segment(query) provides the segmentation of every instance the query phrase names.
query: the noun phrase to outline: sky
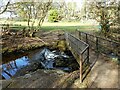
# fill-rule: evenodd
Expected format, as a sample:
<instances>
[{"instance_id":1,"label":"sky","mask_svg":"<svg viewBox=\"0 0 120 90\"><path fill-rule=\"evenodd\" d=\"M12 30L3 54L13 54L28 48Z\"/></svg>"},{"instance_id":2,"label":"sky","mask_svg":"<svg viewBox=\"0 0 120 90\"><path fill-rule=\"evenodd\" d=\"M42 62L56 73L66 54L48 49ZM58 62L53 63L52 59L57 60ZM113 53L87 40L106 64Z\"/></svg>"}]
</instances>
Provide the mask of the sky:
<instances>
[{"instance_id":1,"label":"sky","mask_svg":"<svg viewBox=\"0 0 120 90\"><path fill-rule=\"evenodd\" d=\"M81 8L82 7L82 2L83 2L83 0L65 0L65 2L77 2L77 8ZM10 17L10 13L4 13L0 15L0 17ZM3 4L6 5L7 2L8 0L0 0L1 3L0 3L0 6L1 6L1 4ZM20 0L11 0L13 3L14 1L20 1ZM24 0L24 1L29 1L29 0ZM38 0L39 2L40 0ZM37 0L34 1L37 1ZM43 0L42 0L43 1ZM44 0L45 1L45 0ZM46 0L47 1L47 0ZM58 1L58 0L57 1Z\"/></svg>"},{"instance_id":2,"label":"sky","mask_svg":"<svg viewBox=\"0 0 120 90\"><path fill-rule=\"evenodd\" d=\"M77 2L77 7L80 8L82 7L83 0L64 0L67 2Z\"/></svg>"}]
</instances>

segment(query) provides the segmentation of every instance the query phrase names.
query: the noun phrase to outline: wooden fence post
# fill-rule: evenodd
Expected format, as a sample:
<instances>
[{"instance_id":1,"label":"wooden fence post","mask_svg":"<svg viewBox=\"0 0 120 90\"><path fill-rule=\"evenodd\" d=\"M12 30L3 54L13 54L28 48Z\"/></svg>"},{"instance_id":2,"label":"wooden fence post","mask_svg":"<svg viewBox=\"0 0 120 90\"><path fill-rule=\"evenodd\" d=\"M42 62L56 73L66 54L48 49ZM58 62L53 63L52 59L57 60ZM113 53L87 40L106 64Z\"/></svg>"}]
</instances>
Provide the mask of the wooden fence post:
<instances>
[{"instance_id":1,"label":"wooden fence post","mask_svg":"<svg viewBox=\"0 0 120 90\"><path fill-rule=\"evenodd\" d=\"M82 63L83 59L82 61L83 58L81 53L79 58L80 60L80 83L82 83Z\"/></svg>"}]
</instances>

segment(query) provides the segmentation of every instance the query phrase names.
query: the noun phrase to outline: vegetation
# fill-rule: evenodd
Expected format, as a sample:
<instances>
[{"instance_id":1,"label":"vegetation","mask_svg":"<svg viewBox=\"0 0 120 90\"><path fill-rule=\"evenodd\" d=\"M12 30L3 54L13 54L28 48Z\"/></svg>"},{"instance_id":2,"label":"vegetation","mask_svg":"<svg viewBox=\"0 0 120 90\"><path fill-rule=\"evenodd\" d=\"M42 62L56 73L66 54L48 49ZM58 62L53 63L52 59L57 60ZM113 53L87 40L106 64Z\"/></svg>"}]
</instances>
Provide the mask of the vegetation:
<instances>
[{"instance_id":1,"label":"vegetation","mask_svg":"<svg viewBox=\"0 0 120 90\"><path fill-rule=\"evenodd\" d=\"M26 30L27 29L28 33L32 31L32 32L36 32L41 29L48 30L62 29L63 30L67 29L68 30L77 29L81 28L81 25L71 25L70 26L68 22L74 22L74 24L76 24L75 22L87 22L90 20L96 20L97 23L94 23L95 28L92 29L96 29L96 26L98 22L99 24L98 28L100 29L100 33L106 37L109 38L114 39L112 38L116 39L116 36L118 36L117 40L119 40L119 35L115 35L118 34L119 34L119 14L120 14L119 10L120 2L113 2L112 0L108 1L104 1L104 2L101 0L99 2L96 0L84 0L83 3L82 8L80 8L77 6L77 2L67 2L64 0L60 1L56 1L50 0L47 2L38 2L34 1L28 2L20 2L10 3L10 1L5 5L5 9L2 11L0 12L8 12L16 16L17 17L12 17L12 15L11 16L7 22L10 20L14 21L16 25L18 23L17 19L22 21L18 24L20 24L20 26L12 26L13 28L17 28L17 29L21 27L23 29L24 26ZM66 25L67 26L58 25L57 28L55 24L54 26L56 27L51 26L51 24L49 23L49 26L51 27L45 26L44 25L41 27L44 21L48 22L58 22L59 21ZM111 27L113 26L117 27L117 30L114 30L116 29ZM22 25L25 23L26 23L26 25ZM68 23L63 23L63 22L67 22ZM26 21L28 22L23 22ZM15 20L12 20L13 19ZM26 26L27 24L27 27ZM117 34L114 34L115 33Z\"/></svg>"},{"instance_id":2,"label":"vegetation","mask_svg":"<svg viewBox=\"0 0 120 90\"><path fill-rule=\"evenodd\" d=\"M115 1L117 2L113 2L112 0L107 1L99 2L96 0L91 1L93 0L87 0L86 3L86 12L89 14L86 14L86 17L89 17L95 19L98 23L99 21L100 30L101 28L101 33L108 37L109 36L113 33L110 32L110 26L117 25L118 25L118 18L120 13L119 10L119 2Z\"/></svg>"},{"instance_id":3,"label":"vegetation","mask_svg":"<svg viewBox=\"0 0 120 90\"><path fill-rule=\"evenodd\" d=\"M94 31L96 32L97 30L93 29L97 27L98 26L93 26L87 25L89 26L84 26L80 25L82 26L43 26L42 25L41 30L47 31L56 30L61 30L68 31L69 32L74 31L78 29L81 31L89 32L93 32L91 31L95 32Z\"/></svg>"},{"instance_id":4,"label":"vegetation","mask_svg":"<svg viewBox=\"0 0 120 90\"><path fill-rule=\"evenodd\" d=\"M59 15L57 10L56 9L54 10L50 10L49 13L48 20L51 22L58 22L59 18Z\"/></svg>"},{"instance_id":5,"label":"vegetation","mask_svg":"<svg viewBox=\"0 0 120 90\"><path fill-rule=\"evenodd\" d=\"M97 32L98 30L98 25L97 24L95 25L91 24L90 22L88 23L72 22L59 22L53 23L55 22L51 23L53 22L44 22L42 25L40 30L46 31L57 30L72 31L74 31L78 29L82 31L89 32ZM22 25L21 23L20 25L21 22L15 22L15 24L8 24L10 25L10 29L17 30L24 30L22 29L27 28L27 26L26 22L22 22ZM35 23L36 26L32 27L35 29L37 28L37 24Z\"/></svg>"}]
</instances>

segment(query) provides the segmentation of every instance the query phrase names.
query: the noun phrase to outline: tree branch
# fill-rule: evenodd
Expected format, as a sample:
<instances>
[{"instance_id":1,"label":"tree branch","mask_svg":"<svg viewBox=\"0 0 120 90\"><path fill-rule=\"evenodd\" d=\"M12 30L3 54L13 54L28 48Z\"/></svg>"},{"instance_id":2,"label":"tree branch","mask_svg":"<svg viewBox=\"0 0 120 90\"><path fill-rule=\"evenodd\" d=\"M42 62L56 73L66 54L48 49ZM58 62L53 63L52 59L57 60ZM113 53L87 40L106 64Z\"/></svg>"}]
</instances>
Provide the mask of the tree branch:
<instances>
[{"instance_id":1,"label":"tree branch","mask_svg":"<svg viewBox=\"0 0 120 90\"><path fill-rule=\"evenodd\" d=\"M5 6L4 10L0 12L0 14L2 14L6 11L9 4L10 4L10 0L9 0Z\"/></svg>"}]
</instances>

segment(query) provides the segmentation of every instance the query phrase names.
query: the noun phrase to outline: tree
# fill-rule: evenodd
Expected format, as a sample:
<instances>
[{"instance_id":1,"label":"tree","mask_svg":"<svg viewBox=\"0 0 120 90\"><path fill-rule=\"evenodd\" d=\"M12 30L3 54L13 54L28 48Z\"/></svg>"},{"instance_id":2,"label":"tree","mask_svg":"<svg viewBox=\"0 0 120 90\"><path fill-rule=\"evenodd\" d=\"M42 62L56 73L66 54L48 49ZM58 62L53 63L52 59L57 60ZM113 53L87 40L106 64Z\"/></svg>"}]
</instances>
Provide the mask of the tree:
<instances>
[{"instance_id":1,"label":"tree","mask_svg":"<svg viewBox=\"0 0 120 90\"><path fill-rule=\"evenodd\" d=\"M16 10L15 10L19 17L26 19L27 19L28 26L28 30L29 29L27 33L28 33L27 37L28 36L30 35L30 36L34 34L35 32L39 30L46 16L49 9L51 8L52 0L47 1L49 2L44 2L40 1L42 2L37 2L33 0L34 1L28 2L17 2L16 4L16 8L17 6ZM34 28L34 24L36 23L38 28Z\"/></svg>"},{"instance_id":2,"label":"tree","mask_svg":"<svg viewBox=\"0 0 120 90\"><path fill-rule=\"evenodd\" d=\"M65 0L61 0L59 1L60 0L53 2L52 7L52 9L57 9L59 15L59 19L62 20L69 21L74 20L78 20L79 16L79 8L77 11L77 3L75 2L65 2Z\"/></svg>"},{"instance_id":3,"label":"tree","mask_svg":"<svg viewBox=\"0 0 120 90\"><path fill-rule=\"evenodd\" d=\"M39 30L47 14L49 9L51 8L52 0L48 0L47 2L39 1L37 2L33 0L32 0L28 2L26 2L22 1L18 2L17 1L13 3L10 4L8 8L7 12L12 12L16 14L17 16L17 17L21 18L28 21L27 22L28 27L26 31L24 32L27 33L27 36L32 36L35 32ZM34 28L35 23L37 24L37 28Z\"/></svg>"},{"instance_id":4,"label":"tree","mask_svg":"<svg viewBox=\"0 0 120 90\"><path fill-rule=\"evenodd\" d=\"M50 10L49 13L48 20L51 22L58 22L59 18L58 12L55 8L54 10Z\"/></svg>"},{"instance_id":5,"label":"tree","mask_svg":"<svg viewBox=\"0 0 120 90\"><path fill-rule=\"evenodd\" d=\"M41 11L37 11L40 13L37 15L40 15L38 23L38 27L40 27L42 24L48 12L51 8L52 6L51 7L52 3L52 0L49 0L49 1L45 3L43 1L42 6L40 10L39 8L37 9Z\"/></svg>"},{"instance_id":6,"label":"tree","mask_svg":"<svg viewBox=\"0 0 120 90\"><path fill-rule=\"evenodd\" d=\"M107 35L108 34L110 30L110 26L114 23L117 16L116 17L117 7L117 3L119 3L114 1L108 0L110 1L106 1L100 0L98 3L98 0L93 0L95 1L89 0L86 2L87 6L87 10L86 10L88 14L89 12L89 17L94 19L99 22L99 24L101 27L101 31L106 37Z\"/></svg>"},{"instance_id":7,"label":"tree","mask_svg":"<svg viewBox=\"0 0 120 90\"><path fill-rule=\"evenodd\" d=\"M20 18L21 17L25 19L27 19L28 23L28 25L29 29L33 29L34 24L37 18L38 22L37 26L40 27L37 29L39 29L43 22L45 18L47 13L51 6L52 0L49 0L49 2L34 2L36 1L28 2L18 2L16 3L17 7L17 10L16 11ZM30 24L30 20L31 22L33 24Z\"/></svg>"}]
</instances>

